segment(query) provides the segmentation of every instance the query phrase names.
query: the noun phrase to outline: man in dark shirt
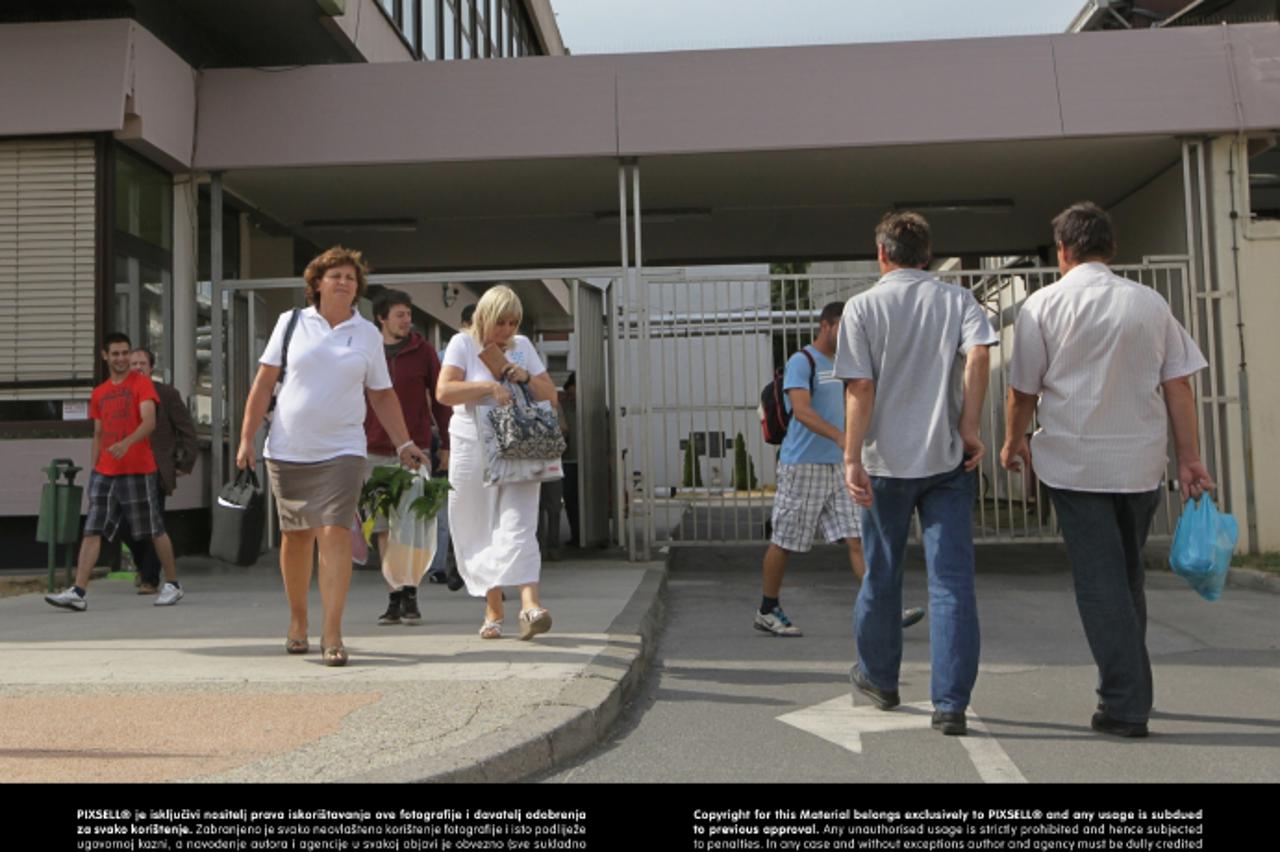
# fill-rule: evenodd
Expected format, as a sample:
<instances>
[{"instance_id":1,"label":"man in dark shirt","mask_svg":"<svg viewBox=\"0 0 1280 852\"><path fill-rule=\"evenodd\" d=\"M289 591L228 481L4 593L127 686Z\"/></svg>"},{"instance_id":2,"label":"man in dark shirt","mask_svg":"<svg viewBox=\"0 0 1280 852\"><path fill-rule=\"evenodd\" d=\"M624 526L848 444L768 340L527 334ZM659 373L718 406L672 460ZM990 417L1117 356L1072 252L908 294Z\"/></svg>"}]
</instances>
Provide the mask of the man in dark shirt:
<instances>
[{"instance_id":1,"label":"man in dark shirt","mask_svg":"<svg viewBox=\"0 0 1280 852\"><path fill-rule=\"evenodd\" d=\"M433 423L437 426L440 436L438 455L442 467L447 467L449 447L448 424L453 408L440 404L435 397L436 383L441 370L437 350L412 328L412 298L401 291L387 290L376 299L374 309L375 320L381 328L389 373L411 438L417 446L431 446ZM384 574L390 587L389 607L379 619L379 624L416 623L421 619L416 594L421 577L390 577L384 565ZM369 468L385 464L395 464L397 451L379 420L370 409L365 420ZM380 558L386 558L389 535L385 520L380 518L375 523Z\"/></svg>"},{"instance_id":2,"label":"man in dark shirt","mask_svg":"<svg viewBox=\"0 0 1280 852\"><path fill-rule=\"evenodd\" d=\"M151 446L157 469L160 512L164 512L166 499L175 490L177 477L189 474L193 469L198 457L198 447L195 426L180 392L173 385L151 380L159 399L156 410L155 431L150 435ZM122 529L121 539L136 556L138 571L138 593L144 595L156 594L159 590L161 565L159 557L149 539L133 536L132 531ZM154 354L147 348L137 348L130 355L130 369L151 379L155 364Z\"/></svg>"}]
</instances>

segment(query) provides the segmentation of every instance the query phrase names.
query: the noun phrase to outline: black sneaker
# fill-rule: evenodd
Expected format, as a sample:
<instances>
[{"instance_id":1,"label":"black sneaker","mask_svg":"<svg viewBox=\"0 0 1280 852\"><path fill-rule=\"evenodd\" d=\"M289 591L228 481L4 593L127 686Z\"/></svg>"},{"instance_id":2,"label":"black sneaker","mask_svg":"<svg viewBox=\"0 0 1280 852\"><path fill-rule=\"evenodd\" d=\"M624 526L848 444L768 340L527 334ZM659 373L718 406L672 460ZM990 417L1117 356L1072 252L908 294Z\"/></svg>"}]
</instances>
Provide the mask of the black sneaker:
<instances>
[{"instance_id":1,"label":"black sneaker","mask_svg":"<svg viewBox=\"0 0 1280 852\"><path fill-rule=\"evenodd\" d=\"M1146 738L1149 734L1146 723L1133 723L1121 721L1108 716L1101 712L1093 714L1090 727L1097 732L1120 737L1135 738Z\"/></svg>"},{"instance_id":2,"label":"black sneaker","mask_svg":"<svg viewBox=\"0 0 1280 852\"><path fill-rule=\"evenodd\" d=\"M908 628L920 622L924 617L927 611L922 607L911 607L903 610L902 619L902 628Z\"/></svg>"},{"instance_id":3,"label":"black sneaker","mask_svg":"<svg viewBox=\"0 0 1280 852\"><path fill-rule=\"evenodd\" d=\"M854 689L869 697L880 710L890 710L899 705L900 699L898 691L885 691L874 686L865 676L856 664L850 669L850 679Z\"/></svg>"},{"instance_id":4,"label":"black sneaker","mask_svg":"<svg viewBox=\"0 0 1280 852\"><path fill-rule=\"evenodd\" d=\"M401 591L401 597L400 601L401 609L401 618L405 624L417 624L423 619L418 607L416 595L416 587L406 586Z\"/></svg>"},{"instance_id":5,"label":"black sneaker","mask_svg":"<svg viewBox=\"0 0 1280 852\"><path fill-rule=\"evenodd\" d=\"M394 591L389 594L389 604L387 610L378 618L378 625L393 625L401 623L401 607L402 595L400 591Z\"/></svg>"},{"instance_id":6,"label":"black sneaker","mask_svg":"<svg viewBox=\"0 0 1280 852\"><path fill-rule=\"evenodd\" d=\"M962 736L967 734L967 724L964 712L953 712L935 711L932 716L931 725L935 730L940 730L944 735L955 736Z\"/></svg>"}]
</instances>

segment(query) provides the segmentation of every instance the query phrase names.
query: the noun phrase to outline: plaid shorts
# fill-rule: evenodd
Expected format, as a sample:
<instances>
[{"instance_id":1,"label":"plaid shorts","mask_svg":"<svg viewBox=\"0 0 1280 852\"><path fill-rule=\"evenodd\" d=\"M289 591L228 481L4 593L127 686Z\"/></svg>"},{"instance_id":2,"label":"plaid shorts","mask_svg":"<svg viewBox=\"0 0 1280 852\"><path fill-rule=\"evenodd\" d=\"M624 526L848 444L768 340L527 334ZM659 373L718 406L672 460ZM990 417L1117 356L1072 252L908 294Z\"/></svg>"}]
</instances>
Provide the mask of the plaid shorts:
<instances>
[{"instance_id":1,"label":"plaid shorts","mask_svg":"<svg viewBox=\"0 0 1280 852\"><path fill-rule=\"evenodd\" d=\"M860 524L856 507L844 484L842 464L779 464L778 469L778 485L772 513L772 543L789 552L806 552L811 550L819 525L828 542L834 543L845 539L861 537Z\"/></svg>"},{"instance_id":2,"label":"plaid shorts","mask_svg":"<svg viewBox=\"0 0 1280 852\"><path fill-rule=\"evenodd\" d=\"M103 535L109 540L114 540L122 518L127 518L130 532L134 538L154 538L165 533L159 494L157 473L109 476L92 471L89 482L89 506L84 528L84 535Z\"/></svg>"}]
</instances>

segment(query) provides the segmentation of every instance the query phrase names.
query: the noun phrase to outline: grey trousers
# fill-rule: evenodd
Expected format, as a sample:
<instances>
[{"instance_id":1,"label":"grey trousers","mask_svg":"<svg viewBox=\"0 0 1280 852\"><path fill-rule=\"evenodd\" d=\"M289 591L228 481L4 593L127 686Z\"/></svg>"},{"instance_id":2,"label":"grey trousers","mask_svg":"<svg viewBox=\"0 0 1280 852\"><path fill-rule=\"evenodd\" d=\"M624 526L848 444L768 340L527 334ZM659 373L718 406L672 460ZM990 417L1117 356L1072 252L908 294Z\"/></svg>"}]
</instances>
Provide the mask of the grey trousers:
<instances>
[{"instance_id":1,"label":"grey trousers","mask_svg":"<svg viewBox=\"0 0 1280 852\"><path fill-rule=\"evenodd\" d=\"M1048 488L1063 534L1073 575L1077 605L1086 637L1099 672L1098 693L1108 717L1130 723L1146 723L1153 703L1152 671L1145 642L1146 606L1141 552L1161 497L1159 489L1138 493L1083 492Z\"/></svg>"}]
</instances>

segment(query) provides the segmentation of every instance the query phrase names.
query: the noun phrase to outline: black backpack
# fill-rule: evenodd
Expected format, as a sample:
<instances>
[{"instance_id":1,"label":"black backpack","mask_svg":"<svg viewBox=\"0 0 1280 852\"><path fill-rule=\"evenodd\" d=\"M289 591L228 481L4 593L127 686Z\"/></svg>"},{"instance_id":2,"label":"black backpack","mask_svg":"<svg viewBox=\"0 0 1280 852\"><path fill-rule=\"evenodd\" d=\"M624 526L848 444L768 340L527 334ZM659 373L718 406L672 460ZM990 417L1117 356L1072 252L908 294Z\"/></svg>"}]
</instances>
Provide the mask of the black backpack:
<instances>
[{"instance_id":1,"label":"black backpack","mask_svg":"<svg viewBox=\"0 0 1280 852\"><path fill-rule=\"evenodd\" d=\"M792 416L786 407L784 397L784 387L785 365L776 370L772 381L762 389L760 411L763 436L765 442L774 445L781 445L785 439ZM805 347L800 351L810 363L811 370L810 385L811 397L816 391L816 363Z\"/></svg>"}]
</instances>

